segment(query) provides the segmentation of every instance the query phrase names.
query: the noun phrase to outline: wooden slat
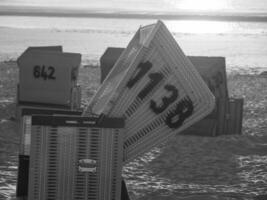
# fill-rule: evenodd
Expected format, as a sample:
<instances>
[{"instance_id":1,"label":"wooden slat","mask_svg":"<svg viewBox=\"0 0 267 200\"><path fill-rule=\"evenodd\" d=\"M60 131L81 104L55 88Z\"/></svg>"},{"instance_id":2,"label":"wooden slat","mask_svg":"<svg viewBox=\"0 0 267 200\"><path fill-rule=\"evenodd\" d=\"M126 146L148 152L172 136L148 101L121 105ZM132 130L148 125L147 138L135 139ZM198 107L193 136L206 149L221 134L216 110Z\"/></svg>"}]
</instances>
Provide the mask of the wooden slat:
<instances>
[{"instance_id":1,"label":"wooden slat","mask_svg":"<svg viewBox=\"0 0 267 200\"><path fill-rule=\"evenodd\" d=\"M244 99L242 98L230 98L229 101L229 114L226 126L227 132L227 134L242 134L242 125L243 113L243 109Z\"/></svg>"}]
</instances>

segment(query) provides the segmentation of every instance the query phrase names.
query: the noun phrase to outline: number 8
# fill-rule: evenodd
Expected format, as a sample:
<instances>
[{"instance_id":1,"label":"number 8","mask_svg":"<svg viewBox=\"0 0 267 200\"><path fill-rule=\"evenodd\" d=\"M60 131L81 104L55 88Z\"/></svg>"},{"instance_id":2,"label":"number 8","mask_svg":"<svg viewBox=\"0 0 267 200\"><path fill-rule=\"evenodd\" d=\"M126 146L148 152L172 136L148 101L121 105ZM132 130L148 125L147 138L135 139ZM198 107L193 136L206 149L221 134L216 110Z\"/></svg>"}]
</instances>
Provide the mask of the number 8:
<instances>
[{"instance_id":1,"label":"number 8","mask_svg":"<svg viewBox=\"0 0 267 200\"><path fill-rule=\"evenodd\" d=\"M194 108L193 103L189 97L187 96L176 105L176 108L167 115L165 122L170 128L179 128L188 117L192 115Z\"/></svg>"}]
</instances>

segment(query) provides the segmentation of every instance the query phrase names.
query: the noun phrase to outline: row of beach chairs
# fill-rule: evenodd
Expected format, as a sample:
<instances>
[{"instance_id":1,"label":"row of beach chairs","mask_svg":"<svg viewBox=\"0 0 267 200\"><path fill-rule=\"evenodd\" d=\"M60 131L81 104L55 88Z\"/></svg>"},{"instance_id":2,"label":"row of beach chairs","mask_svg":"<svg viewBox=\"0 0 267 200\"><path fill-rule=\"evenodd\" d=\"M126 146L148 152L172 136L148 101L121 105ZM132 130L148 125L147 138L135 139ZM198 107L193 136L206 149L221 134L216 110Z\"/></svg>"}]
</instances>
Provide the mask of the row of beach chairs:
<instances>
[{"instance_id":1,"label":"row of beach chairs","mask_svg":"<svg viewBox=\"0 0 267 200\"><path fill-rule=\"evenodd\" d=\"M21 138L17 188L17 196L28 196L28 200L57 199L89 199L93 200L122 199L128 199L127 190L121 176L123 165L146 152L154 146L177 134L207 136L216 136L230 134L242 134L242 110L243 100L229 98L227 87L227 80L225 68L225 59L220 57L186 57L181 50L163 23L159 21L158 23L140 28L129 44L126 49L120 48L108 48L100 59L101 81L101 86L86 108L81 108L81 88L78 84L78 73L82 55L75 53L64 53L61 46L41 47L30 47L18 58L19 76L17 99L17 116Z\"/></svg>"}]
</instances>

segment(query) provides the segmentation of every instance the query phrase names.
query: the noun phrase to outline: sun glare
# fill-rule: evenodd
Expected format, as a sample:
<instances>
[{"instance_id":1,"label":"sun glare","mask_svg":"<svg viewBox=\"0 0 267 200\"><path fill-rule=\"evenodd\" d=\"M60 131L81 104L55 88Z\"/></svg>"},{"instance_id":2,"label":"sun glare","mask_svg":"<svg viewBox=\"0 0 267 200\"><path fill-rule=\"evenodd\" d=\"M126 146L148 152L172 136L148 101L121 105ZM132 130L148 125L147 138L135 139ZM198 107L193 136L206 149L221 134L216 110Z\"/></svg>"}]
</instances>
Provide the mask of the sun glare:
<instances>
[{"instance_id":1,"label":"sun glare","mask_svg":"<svg viewBox=\"0 0 267 200\"><path fill-rule=\"evenodd\" d=\"M215 11L224 9L226 5L226 1L218 0L187 0L175 1L175 0L171 2L176 5L174 6L178 9L188 10L197 11Z\"/></svg>"},{"instance_id":2,"label":"sun glare","mask_svg":"<svg viewBox=\"0 0 267 200\"><path fill-rule=\"evenodd\" d=\"M170 29L172 32L177 33L182 33L201 34L210 34L208 33L214 34L212 33L220 34L227 33L231 31L232 29L231 25L225 22L202 21L187 20L185 21L181 20L182 21L172 20L168 20L166 23L166 24Z\"/></svg>"}]
</instances>

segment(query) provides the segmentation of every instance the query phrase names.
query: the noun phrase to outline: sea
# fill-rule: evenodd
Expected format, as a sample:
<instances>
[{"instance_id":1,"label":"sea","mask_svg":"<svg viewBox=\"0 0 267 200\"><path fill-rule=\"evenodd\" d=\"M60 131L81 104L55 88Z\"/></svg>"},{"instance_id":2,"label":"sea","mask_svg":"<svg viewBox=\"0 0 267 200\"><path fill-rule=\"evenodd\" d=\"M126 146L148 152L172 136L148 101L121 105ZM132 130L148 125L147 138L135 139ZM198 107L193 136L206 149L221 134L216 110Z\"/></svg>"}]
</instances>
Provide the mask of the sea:
<instances>
[{"instance_id":1,"label":"sea","mask_svg":"<svg viewBox=\"0 0 267 200\"><path fill-rule=\"evenodd\" d=\"M175 3L169 0L168 8L179 6L185 9L166 11L167 10L159 11L159 4L154 5L156 11L145 11L135 10L125 11L121 7L126 8L125 1L121 0L117 9L110 9L109 7L105 9L77 10L68 10L71 8L60 9L52 7L20 7L16 3L13 7L5 5L11 2L23 2L18 0L8 1L2 0L2 7L0 2L0 61L15 59L29 46L63 45L64 51L82 53L83 57L83 61L93 60L97 62L107 47L126 47L132 37L139 27L153 23L160 19L165 23L183 50L186 55L205 56L221 56L226 58L227 65L227 69L240 68L266 69L267 65L267 0L257 1L248 0L237 3L239 1L222 0L217 2L224 2L225 4L214 4L210 3L217 1L203 0L191 5L192 0L185 1L179 0ZM210 4L210 8L215 7L213 11L205 10L201 9L203 5L200 2ZM143 4L151 9L152 1L146 0ZM185 10L190 6L199 6L200 10ZM231 6L225 7L227 2L232 2ZM216 10L218 5L222 7L222 10ZM58 0L57 2L65 2L62 0ZM24 6L29 4L23 3Z\"/></svg>"},{"instance_id":2,"label":"sea","mask_svg":"<svg viewBox=\"0 0 267 200\"><path fill-rule=\"evenodd\" d=\"M82 64L88 66L95 66L90 70L95 71L101 56L107 47L126 47L138 28L162 20L166 25L186 55L195 56L215 56L226 57L226 67L232 94L245 99L243 130L243 136L222 136L214 138L207 137L187 136L177 137L167 144L160 145L131 163L124 166L123 174L132 200L166 199L175 200L183 199L224 200L248 200L253 199L266 200L267 190L267 101L267 79L259 76L267 69L267 0L212 0L187 1L183 0L162 0L156 3L151 0L112 1L102 0L92 5L81 0L77 1L78 5L71 0L44 1L0 0L0 63L13 62L30 46L41 46L62 45L65 52L74 52L82 54ZM7 149L6 145L0 146L0 199L14 199L16 187L17 159L17 153L18 140L3 140L3 135L9 134L14 136L17 129L9 115L14 109L15 94L0 96L0 143L9 142L12 150ZM2 67L5 71L0 69L1 73L14 78L17 74L10 69ZM0 80L0 94L5 94L5 83L12 80ZM91 6L89 11L83 8L87 6Z\"/></svg>"}]
</instances>

